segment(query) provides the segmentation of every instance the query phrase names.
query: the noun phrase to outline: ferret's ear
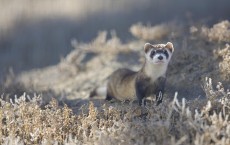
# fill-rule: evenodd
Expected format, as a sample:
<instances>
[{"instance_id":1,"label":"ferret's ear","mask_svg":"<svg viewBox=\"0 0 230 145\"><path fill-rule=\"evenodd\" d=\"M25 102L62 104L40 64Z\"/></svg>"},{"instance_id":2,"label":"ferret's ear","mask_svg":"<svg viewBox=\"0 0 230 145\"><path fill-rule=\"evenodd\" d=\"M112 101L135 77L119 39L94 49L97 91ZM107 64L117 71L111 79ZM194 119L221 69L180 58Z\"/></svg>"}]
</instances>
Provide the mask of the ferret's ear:
<instances>
[{"instance_id":1,"label":"ferret's ear","mask_svg":"<svg viewBox=\"0 0 230 145\"><path fill-rule=\"evenodd\" d=\"M153 49L153 46L149 43L147 43L144 45L144 50L146 54L152 47Z\"/></svg>"},{"instance_id":2,"label":"ferret's ear","mask_svg":"<svg viewBox=\"0 0 230 145\"><path fill-rule=\"evenodd\" d=\"M167 48L173 53L174 52L174 48L172 43L171 42L167 42L165 46L165 48Z\"/></svg>"}]
</instances>

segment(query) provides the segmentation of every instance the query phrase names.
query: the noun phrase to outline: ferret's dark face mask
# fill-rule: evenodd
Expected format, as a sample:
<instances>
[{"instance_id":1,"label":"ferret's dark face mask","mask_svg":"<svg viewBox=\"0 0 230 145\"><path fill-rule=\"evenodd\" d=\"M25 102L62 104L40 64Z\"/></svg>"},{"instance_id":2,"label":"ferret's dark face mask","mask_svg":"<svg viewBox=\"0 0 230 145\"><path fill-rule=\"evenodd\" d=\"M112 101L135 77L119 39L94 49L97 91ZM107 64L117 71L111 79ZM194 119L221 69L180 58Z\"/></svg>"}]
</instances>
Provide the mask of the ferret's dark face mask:
<instances>
[{"instance_id":1,"label":"ferret's dark face mask","mask_svg":"<svg viewBox=\"0 0 230 145\"><path fill-rule=\"evenodd\" d=\"M162 48L158 49L160 48L155 49L157 48L152 48L146 53L146 57L147 61L148 61L154 64L164 64L169 62L171 57L171 52L165 48Z\"/></svg>"}]
</instances>

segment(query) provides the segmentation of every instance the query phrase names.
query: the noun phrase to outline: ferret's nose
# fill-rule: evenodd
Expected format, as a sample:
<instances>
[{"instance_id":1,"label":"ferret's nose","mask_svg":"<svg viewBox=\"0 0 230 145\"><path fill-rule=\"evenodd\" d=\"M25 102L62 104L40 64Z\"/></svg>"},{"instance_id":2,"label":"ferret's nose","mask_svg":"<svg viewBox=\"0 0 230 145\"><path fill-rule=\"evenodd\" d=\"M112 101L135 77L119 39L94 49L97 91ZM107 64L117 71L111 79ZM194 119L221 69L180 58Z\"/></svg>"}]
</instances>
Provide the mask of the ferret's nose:
<instances>
[{"instance_id":1,"label":"ferret's nose","mask_svg":"<svg viewBox=\"0 0 230 145\"><path fill-rule=\"evenodd\" d=\"M161 60L164 58L161 56L159 56L158 59Z\"/></svg>"}]
</instances>

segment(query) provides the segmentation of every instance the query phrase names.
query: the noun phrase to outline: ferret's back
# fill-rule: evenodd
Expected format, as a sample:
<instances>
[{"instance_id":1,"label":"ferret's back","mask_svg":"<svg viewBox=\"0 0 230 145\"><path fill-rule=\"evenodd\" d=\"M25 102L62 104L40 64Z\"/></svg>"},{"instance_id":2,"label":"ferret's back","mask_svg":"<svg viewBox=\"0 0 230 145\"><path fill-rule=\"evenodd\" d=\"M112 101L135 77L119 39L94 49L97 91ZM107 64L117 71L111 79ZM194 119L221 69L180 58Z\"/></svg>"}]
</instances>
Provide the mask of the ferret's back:
<instances>
[{"instance_id":1,"label":"ferret's back","mask_svg":"<svg viewBox=\"0 0 230 145\"><path fill-rule=\"evenodd\" d=\"M131 70L123 68L117 70L110 75L107 86L107 91L108 95L109 95L119 100L131 100L136 99L135 93L136 95L135 88L135 81L137 72L135 72Z\"/></svg>"}]
</instances>

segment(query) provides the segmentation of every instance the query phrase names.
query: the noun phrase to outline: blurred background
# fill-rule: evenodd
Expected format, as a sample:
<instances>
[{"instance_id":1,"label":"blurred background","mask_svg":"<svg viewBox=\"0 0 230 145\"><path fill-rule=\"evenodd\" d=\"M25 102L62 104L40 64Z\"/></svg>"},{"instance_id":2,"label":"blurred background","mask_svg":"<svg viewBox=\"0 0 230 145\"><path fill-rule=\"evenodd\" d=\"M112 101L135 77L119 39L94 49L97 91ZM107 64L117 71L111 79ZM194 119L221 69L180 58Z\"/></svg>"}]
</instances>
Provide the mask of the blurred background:
<instances>
[{"instance_id":1,"label":"blurred background","mask_svg":"<svg viewBox=\"0 0 230 145\"><path fill-rule=\"evenodd\" d=\"M62 57L65 57L73 48L71 45L71 40L75 39L79 42L88 42L97 36L98 32L104 30L110 31L115 30L118 37L124 42L134 39L129 31L130 25L140 22L153 25L173 21L178 21L187 24L198 22L210 26L222 20L230 19L230 0L195 0L191 1L181 0L0 0L0 78L9 71L12 67L15 73L17 73L26 70L43 67L58 63Z\"/></svg>"}]
</instances>

